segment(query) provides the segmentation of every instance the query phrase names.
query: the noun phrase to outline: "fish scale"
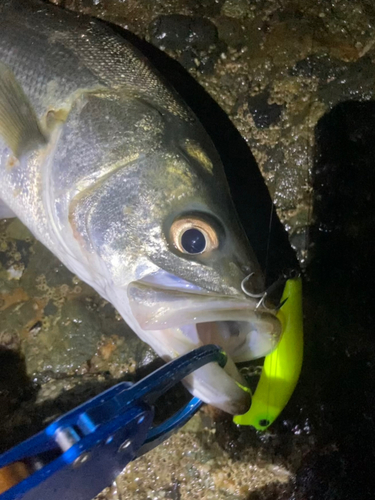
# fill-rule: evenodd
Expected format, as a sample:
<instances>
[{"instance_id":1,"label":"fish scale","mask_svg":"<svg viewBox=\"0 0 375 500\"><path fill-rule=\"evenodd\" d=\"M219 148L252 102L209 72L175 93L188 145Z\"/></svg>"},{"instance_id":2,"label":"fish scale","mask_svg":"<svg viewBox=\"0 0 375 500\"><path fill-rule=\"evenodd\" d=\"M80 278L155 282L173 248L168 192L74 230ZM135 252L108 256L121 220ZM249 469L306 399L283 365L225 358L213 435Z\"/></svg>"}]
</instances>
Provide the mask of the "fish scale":
<instances>
[{"instance_id":1,"label":"fish scale","mask_svg":"<svg viewBox=\"0 0 375 500\"><path fill-rule=\"evenodd\" d=\"M10 0L5 2L1 8L0 28L2 33L1 40L1 54L3 62L7 62L20 80L31 99L45 98L47 84L54 81L63 82L54 98L64 100L78 87L86 88L101 86L116 87L125 87L138 93L144 93L157 103L182 117L187 118L192 115L186 106L176 100L172 91L161 84L161 79L150 67L148 61L124 39L119 37L102 23L73 13L60 10L44 4L26 0ZM24 78L26 73L31 80ZM32 53L29 45L33 47Z\"/></svg>"},{"instance_id":2,"label":"fish scale","mask_svg":"<svg viewBox=\"0 0 375 500\"><path fill-rule=\"evenodd\" d=\"M244 360L260 357L275 348L281 332L281 324L274 311L267 310L260 298L265 293L262 272L236 214L220 158L209 136L187 105L130 43L102 22L72 13L38 0L7 0L0 5L0 168L0 199L70 270L113 304L134 332L166 360L182 355L214 338L229 352L226 369L211 364L200 369L183 382L194 395L230 413L240 413L248 409L251 396L241 388L245 383L230 356ZM152 312L157 321L144 324L149 295L153 297ZM132 291L138 287L151 291L132 301ZM202 243L198 252L188 242L198 234ZM179 309L183 310L189 324L183 323Z\"/></svg>"}]
</instances>

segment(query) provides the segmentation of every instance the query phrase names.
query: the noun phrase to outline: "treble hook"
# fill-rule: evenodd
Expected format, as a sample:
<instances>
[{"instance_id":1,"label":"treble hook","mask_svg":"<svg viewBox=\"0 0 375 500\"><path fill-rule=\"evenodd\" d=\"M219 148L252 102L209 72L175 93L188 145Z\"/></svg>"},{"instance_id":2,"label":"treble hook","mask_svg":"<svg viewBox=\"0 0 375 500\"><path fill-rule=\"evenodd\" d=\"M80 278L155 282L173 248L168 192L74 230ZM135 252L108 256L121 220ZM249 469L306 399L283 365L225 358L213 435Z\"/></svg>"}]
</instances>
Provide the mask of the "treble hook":
<instances>
[{"instance_id":1,"label":"treble hook","mask_svg":"<svg viewBox=\"0 0 375 500\"><path fill-rule=\"evenodd\" d=\"M257 309L262 306L266 310L270 312L277 313L287 300L287 298L282 301L279 305L273 308L272 309L266 306L265 301L268 296L281 285L284 285L288 278L287 279L286 275L281 275L275 282L271 284L267 290L264 293L261 299L258 303L255 309Z\"/></svg>"},{"instance_id":2,"label":"treble hook","mask_svg":"<svg viewBox=\"0 0 375 500\"><path fill-rule=\"evenodd\" d=\"M266 306L265 301L268 295L267 291L266 291L263 296L258 303L255 308L255 310L258 310L262 305L264 310L275 314L276 313L277 313L286 302L288 299L288 297L287 297L277 306L273 308L270 308Z\"/></svg>"},{"instance_id":3,"label":"treble hook","mask_svg":"<svg viewBox=\"0 0 375 500\"><path fill-rule=\"evenodd\" d=\"M242 280L241 285L241 289L245 295L247 295L252 298L260 298L263 296L264 292L259 293L257 294L253 294L246 289L245 286L245 282L249 280L249 279L256 273L252 272Z\"/></svg>"},{"instance_id":4,"label":"treble hook","mask_svg":"<svg viewBox=\"0 0 375 500\"><path fill-rule=\"evenodd\" d=\"M244 293L248 296L252 298L258 298L260 299L255 308L257 310L262 307L267 311L275 313L282 307L286 300L282 301L278 306L272 309L266 306L265 301L268 296L282 284L284 284L287 278L283 275L273 283L263 292L256 294L249 292L245 287L246 280L247 281L256 273L252 272L242 280L241 284L241 288Z\"/></svg>"}]
</instances>

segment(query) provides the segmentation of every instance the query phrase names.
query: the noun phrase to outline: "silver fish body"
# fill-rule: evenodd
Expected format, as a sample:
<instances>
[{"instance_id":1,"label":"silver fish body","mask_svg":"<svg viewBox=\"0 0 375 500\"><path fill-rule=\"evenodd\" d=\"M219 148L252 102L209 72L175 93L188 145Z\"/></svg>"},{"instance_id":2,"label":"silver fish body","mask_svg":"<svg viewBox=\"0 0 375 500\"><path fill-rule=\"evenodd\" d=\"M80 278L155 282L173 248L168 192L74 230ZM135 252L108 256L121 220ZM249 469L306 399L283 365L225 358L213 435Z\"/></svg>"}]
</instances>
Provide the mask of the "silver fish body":
<instances>
[{"instance_id":1,"label":"silver fish body","mask_svg":"<svg viewBox=\"0 0 375 500\"><path fill-rule=\"evenodd\" d=\"M224 370L215 365L202 368L185 381L190 391L207 402L234 414L248 409L249 395L237 385L245 383L233 363L263 356L277 344L281 326L273 313L256 307L263 287L263 278L258 263L237 219L220 159L207 134L191 111L142 56L128 42L98 21L67 12L36 0L3 0L0 5L0 196L5 208L14 213L64 264L114 305L132 329L166 359L178 356L203 343L220 343L232 357ZM242 283L247 275L249 293L244 293Z\"/></svg>"}]
</instances>

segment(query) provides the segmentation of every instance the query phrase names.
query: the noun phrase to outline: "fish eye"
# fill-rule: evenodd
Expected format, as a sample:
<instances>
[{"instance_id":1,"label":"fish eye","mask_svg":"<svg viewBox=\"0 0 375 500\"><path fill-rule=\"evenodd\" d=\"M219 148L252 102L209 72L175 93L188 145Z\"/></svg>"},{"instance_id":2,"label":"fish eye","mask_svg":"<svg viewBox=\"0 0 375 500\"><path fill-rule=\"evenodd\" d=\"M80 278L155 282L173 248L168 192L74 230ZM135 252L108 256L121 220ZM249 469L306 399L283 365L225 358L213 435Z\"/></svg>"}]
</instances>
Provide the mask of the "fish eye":
<instances>
[{"instance_id":1,"label":"fish eye","mask_svg":"<svg viewBox=\"0 0 375 500\"><path fill-rule=\"evenodd\" d=\"M170 231L170 238L176 248L181 252L186 254L195 255L201 254L216 249L219 245L219 241L217 233L213 226L202 219L195 217L187 217L185 218L176 220L172 225Z\"/></svg>"},{"instance_id":2,"label":"fish eye","mask_svg":"<svg viewBox=\"0 0 375 500\"><path fill-rule=\"evenodd\" d=\"M181 237L181 246L186 253L193 254L197 254L201 253L205 250L206 246L206 240L205 236L201 230L195 228L191 228L186 230Z\"/></svg>"}]
</instances>

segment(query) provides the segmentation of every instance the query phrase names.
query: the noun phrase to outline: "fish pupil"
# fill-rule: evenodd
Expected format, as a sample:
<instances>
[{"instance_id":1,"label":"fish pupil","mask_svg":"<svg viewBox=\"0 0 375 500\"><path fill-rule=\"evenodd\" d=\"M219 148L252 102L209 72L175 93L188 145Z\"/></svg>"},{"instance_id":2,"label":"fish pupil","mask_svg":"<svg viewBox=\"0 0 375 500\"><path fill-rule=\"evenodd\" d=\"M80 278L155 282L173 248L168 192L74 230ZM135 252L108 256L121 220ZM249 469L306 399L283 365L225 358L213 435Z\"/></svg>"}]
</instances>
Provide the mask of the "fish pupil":
<instances>
[{"instance_id":1,"label":"fish pupil","mask_svg":"<svg viewBox=\"0 0 375 500\"><path fill-rule=\"evenodd\" d=\"M204 235L200 230L195 228L192 228L185 231L181 237L181 245L184 250L188 253L193 254L197 254L203 252L206 246L206 239Z\"/></svg>"}]
</instances>

